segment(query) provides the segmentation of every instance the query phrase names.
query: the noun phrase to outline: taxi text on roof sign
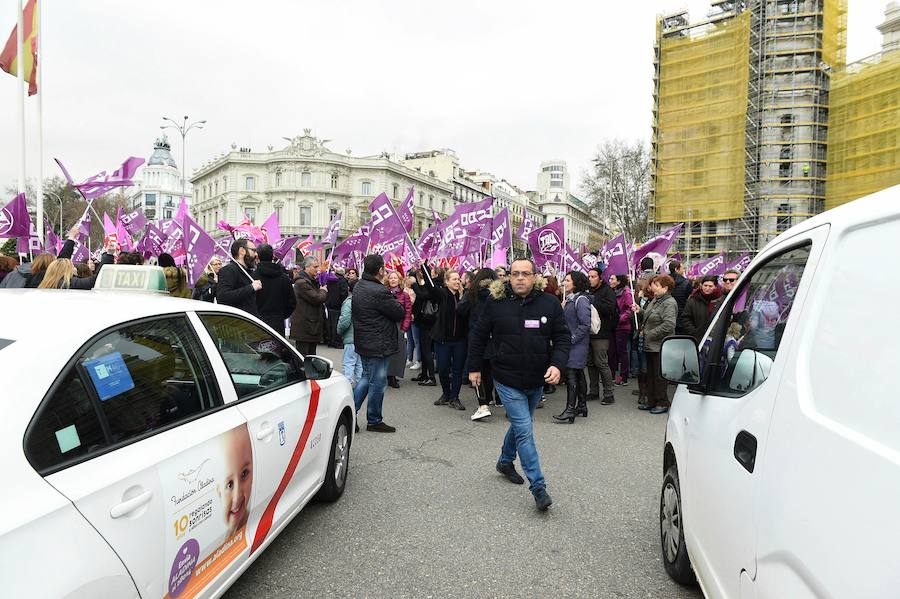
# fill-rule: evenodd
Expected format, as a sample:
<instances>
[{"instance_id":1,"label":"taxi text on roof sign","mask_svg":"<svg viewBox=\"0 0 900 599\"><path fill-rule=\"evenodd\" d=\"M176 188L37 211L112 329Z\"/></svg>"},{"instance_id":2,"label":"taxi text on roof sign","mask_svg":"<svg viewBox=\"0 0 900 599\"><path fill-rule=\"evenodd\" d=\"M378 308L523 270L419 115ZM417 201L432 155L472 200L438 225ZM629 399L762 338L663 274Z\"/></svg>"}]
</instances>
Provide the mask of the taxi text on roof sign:
<instances>
[{"instance_id":1,"label":"taxi text on roof sign","mask_svg":"<svg viewBox=\"0 0 900 599\"><path fill-rule=\"evenodd\" d=\"M102 268L94 289L107 290L138 291L167 293L165 274L162 268L155 266L133 265L107 265Z\"/></svg>"}]
</instances>

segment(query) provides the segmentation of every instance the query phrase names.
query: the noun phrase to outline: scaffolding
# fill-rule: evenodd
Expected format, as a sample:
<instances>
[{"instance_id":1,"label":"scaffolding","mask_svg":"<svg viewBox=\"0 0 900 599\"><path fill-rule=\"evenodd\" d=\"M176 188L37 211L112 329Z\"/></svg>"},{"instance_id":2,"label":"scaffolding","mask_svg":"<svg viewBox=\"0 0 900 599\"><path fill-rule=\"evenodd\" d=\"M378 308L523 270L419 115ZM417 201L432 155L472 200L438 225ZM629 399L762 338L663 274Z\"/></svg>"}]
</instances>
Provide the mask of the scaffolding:
<instances>
[{"instance_id":1,"label":"scaffolding","mask_svg":"<svg viewBox=\"0 0 900 599\"><path fill-rule=\"evenodd\" d=\"M829 209L861 197L900 183L900 50L885 54L878 54L847 66L833 74L830 94L829 143L827 155L828 168L825 207Z\"/></svg>"},{"instance_id":2,"label":"scaffolding","mask_svg":"<svg viewBox=\"0 0 900 599\"><path fill-rule=\"evenodd\" d=\"M749 12L728 20L708 22L702 29L685 30L682 35L662 38L659 43L658 76L654 148L655 152L655 222L710 221L740 218L744 212L745 127L748 89Z\"/></svg>"}]
</instances>

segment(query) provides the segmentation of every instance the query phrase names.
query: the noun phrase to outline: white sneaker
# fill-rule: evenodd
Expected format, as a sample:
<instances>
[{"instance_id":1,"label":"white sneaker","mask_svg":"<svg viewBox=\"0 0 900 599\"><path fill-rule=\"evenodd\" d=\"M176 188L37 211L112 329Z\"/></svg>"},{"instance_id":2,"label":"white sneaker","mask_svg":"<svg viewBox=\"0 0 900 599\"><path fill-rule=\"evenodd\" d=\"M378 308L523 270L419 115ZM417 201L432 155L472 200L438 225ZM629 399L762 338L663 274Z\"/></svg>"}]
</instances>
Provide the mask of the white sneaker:
<instances>
[{"instance_id":1,"label":"white sneaker","mask_svg":"<svg viewBox=\"0 0 900 599\"><path fill-rule=\"evenodd\" d=\"M411 370L417 370L421 368L421 364L419 362L416 362L412 363L407 367Z\"/></svg>"},{"instance_id":2,"label":"white sneaker","mask_svg":"<svg viewBox=\"0 0 900 599\"><path fill-rule=\"evenodd\" d=\"M475 421L492 415L487 405L481 405L471 417L471 420Z\"/></svg>"}]
</instances>

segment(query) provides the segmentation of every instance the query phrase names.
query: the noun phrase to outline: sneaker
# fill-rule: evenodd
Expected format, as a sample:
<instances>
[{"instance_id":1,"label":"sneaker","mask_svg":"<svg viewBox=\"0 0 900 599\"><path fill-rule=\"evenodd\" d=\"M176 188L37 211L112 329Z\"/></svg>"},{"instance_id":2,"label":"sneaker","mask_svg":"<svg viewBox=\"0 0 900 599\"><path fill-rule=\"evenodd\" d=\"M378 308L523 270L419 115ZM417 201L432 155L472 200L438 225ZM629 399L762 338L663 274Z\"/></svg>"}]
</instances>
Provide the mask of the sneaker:
<instances>
[{"instance_id":1,"label":"sneaker","mask_svg":"<svg viewBox=\"0 0 900 599\"><path fill-rule=\"evenodd\" d=\"M614 403L615 403L615 398L612 396L607 396L609 397L604 397L601 402L601 405L610 405Z\"/></svg>"},{"instance_id":2,"label":"sneaker","mask_svg":"<svg viewBox=\"0 0 900 599\"><path fill-rule=\"evenodd\" d=\"M419 386L432 386L432 387L437 385L436 381L433 379L427 379L418 383Z\"/></svg>"},{"instance_id":3,"label":"sneaker","mask_svg":"<svg viewBox=\"0 0 900 599\"><path fill-rule=\"evenodd\" d=\"M471 417L471 420L475 421L483 418L491 416L491 413L487 405L481 405Z\"/></svg>"},{"instance_id":4,"label":"sneaker","mask_svg":"<svg viewBox=\"0 0 900 599\"><path fill-rule=\"evenodd\" d=\"M374 432L393 433L396 431L396 428L389 425L383 422L375 424L367 424L366 430Z\"/></svg>"},{"instance_id":5,"label":"sneaker","mask_svg":"<svg viewBox=\"0 0 900 599\"><path fill-rule=\"evenodd\" d=\"M417 370L421 368L421 363L419 362L413 362L408 368L411 370Z\"/></svg>"},{"instance_id":6,"label":"sneaker","mask_svg":"<svg viewBox=\"0 0 900 599\"><path fill-rule=\"evenodd\" d=\"M405 366L406 369L411 369L413 362L409 361L406 361Z\"/></svg>"},{"instance_id":7,"label":"sneaker","mask_svg":"<svg viewBox=\"0 0 900 599\"><path fill-rule=\"evenodd\" d=\"M539 488L533 493L534 499L538 509L541 511L546 511L552 504L552 500L551 496L547 492L545 488Z\"/></svg>"},{"instance_id":8,"label":"sneaker","mask_svg":"<svg viewBox=\"0 0 900 599\"><path fill-rule=\"evenodd\" d=\"M519 475L512 462L497 462L496 467L497 471L503 475L510 482L517 484L523 484L524 480L521 475Z\"/></svg>"},{"instance_id":9,"label":"sneaker","mask_svg":"<svg viewBox=\"0 0 900 599\"><path fill-rule=\"evenodd\" d=\"M458 398L456 398L446 404L450 407L457 410L464 411L465 409L464 405L462 403Z\"/></svg>"},{"instance_id":10,"label":"sneaker","mask_svg":"<svg viewBox=\"0 0 900 599\"><path fill-rule=\"evenodd\" d=\"M652 406L648 403L644 403L637 406L638 409L646 411L654 409L654 406Z\"/></svg>"},{"instance_id":11,"label":"sneaker","mask_svg":"<svg viewBox=\"0 0 900 599\"><path fill-rule=\"evenodd\" d=\"M443 393L434 403L435 406L447 405L449 402Z\"/></svg>"},{"instance_id":12,"label":"sneaker","mask_svg":"<svg viewBox=\"0 0 900 599\"><path fill-rule=\"evenodd\" d=\"M656 415L660 414L664 414L668 412L670 408L663 406L658 406L650 409L650 413Z\"/></svg>"}]
</instances>

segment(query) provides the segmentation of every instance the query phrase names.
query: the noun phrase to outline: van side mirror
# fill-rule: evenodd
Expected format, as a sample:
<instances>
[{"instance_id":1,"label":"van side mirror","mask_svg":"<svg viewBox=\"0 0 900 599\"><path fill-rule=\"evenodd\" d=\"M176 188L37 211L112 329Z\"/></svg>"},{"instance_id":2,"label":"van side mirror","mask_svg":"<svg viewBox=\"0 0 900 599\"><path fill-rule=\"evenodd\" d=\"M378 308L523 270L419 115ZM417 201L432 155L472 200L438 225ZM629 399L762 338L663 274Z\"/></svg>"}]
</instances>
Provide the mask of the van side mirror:
<instances>
[{"instance_id":1,"label":"van side mirror","mask_svg":"<svg viewBox=\"0 0 900 599\"><path fill-rule=\"evenodd\" d=\"M674 336L665 338L661 347L661 370L662 378L672 383L694 385L700 384L701 380L698 351L694 338L686 336Z\"/></svg>"},{"instance_id":2,"label":"van side mirror","mask_svg":"<svg viewBox=\"0 0 900 599\"><path fill-rule=\"evenodd\" d=\"M304 357L304 370L308 380L322 380L330 378L333 370L333 365L330 360L317 356L312 355Z\"/></svg>"}]
</instances>

